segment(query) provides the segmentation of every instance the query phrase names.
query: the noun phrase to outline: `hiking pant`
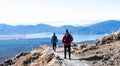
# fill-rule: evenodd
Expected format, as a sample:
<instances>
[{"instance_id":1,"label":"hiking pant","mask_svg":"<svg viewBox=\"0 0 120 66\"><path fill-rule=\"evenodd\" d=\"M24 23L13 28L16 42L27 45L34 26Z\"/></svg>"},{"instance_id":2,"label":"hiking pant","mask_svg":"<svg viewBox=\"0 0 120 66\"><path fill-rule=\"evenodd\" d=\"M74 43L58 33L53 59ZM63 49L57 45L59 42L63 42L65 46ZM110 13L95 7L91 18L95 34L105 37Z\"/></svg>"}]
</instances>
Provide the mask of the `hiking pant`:
<instances>
[{"instance_id":1,"label":"hiking pant","mask_svg":"<svg viewBox=\"0 0 120 66\"><path fill-rule=\"evenodd\" d=\"M56 51L56 43L53 43L53 50Z\"/></svg>"},{"instance_id":2,"label":"hiking pant","mask_svg":"<svg viewBox=\"0 0 120 66\"><path fill-rule=\"evenodd\" d=\"M66 54L68 50L69 58L70 60L71 58L71 46L64 46L64 56L66 59Z\"/></svg>"}]
</instances>

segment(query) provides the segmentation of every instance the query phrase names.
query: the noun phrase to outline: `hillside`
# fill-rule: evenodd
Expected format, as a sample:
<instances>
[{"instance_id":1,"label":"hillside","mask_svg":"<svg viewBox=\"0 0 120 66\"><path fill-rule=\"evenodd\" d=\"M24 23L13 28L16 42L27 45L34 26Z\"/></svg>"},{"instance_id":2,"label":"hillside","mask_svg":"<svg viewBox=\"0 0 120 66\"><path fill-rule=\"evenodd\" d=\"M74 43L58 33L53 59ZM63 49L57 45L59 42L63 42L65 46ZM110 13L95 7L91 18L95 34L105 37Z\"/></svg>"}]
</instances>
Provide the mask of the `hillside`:
<instances>
[{"instance_id":1,"label":"hillside","mask_svg":"<svg viewBox=\"0 0 120 66\"><path fill-rule=\"evenodd\" d=\"M42 46L44 47L39 47L34 50L35 51L27 52L22 52L17 55L15 55L17 56L12 59L8 60L7 60L1 63L0 62L0 66L61 66L59 65L63 66L63 63L59 63L60 61L59 60L59 56L55 54L51 51L50 52L50 48L46 46Z\"/></svg>"},{"instance_id":2,"label":"hillside","mask_svg":"<svg viewBox=\"0 0 120 66\"><path fill-rule=\"evenodd\" d=\"M66 25L58 27L48 25L44 24L32 25L21 25L13 26L4 24L0 24L0 32L1 30L0 34L27 34L36 33L51 32L53 33L54 32L59 34L64 33L65 28L66 29L70 29L68 30L73 34L82 34L80 35L84 34L82 35L88 34L86 35L90 34L94 34L92 35L99 34L107 34L105 33L109 34L116 31L120 29L120 21L114 20L109 20L107 21L99 22L99 23L88 26L83 26L85 27L81 26L76 26Z\"/></svg>"},{"instance_id":3,"label":"hillside","mask_svg":"<svg viewBox=\"0 0 120 66\"><path fill-rule=\"evenodd\" d=\"M90 33L99 34L103 34L107 33L110 34L110 33L118 31L120 28L120 21L113 20L109 20L107 21L101 22L87 27L85 27L89 29Z\"/></svg>"},{"instance_id":4,"label":"hillside","mask_svg":"<svg viewBox=\"0 0 120 66\"><path fill-rule=\"evenodd\" d=\"M13 26L4 24L0 24L0 32L1 30L0 34L28 34L35 33L48 32L53 32L53 31L56 27L44 24L32 25L21 25Z\"/></svg>"},{"instance_id":5,"label":"hillside","mask_svg":"<svg viewBox=\"0 0 120 66\"><path fill-rule=\"evenodd\" d=\"M72 53L76 55L80 58L81 61L85 61L89 66L120 66L120 40L119 42L120 38L120 31L113 33L109 35L107 35L102 38L96 40L94 44L83 44L85 45L80 44L73 47L72 48Z\"/></svg>"}]
</instances>

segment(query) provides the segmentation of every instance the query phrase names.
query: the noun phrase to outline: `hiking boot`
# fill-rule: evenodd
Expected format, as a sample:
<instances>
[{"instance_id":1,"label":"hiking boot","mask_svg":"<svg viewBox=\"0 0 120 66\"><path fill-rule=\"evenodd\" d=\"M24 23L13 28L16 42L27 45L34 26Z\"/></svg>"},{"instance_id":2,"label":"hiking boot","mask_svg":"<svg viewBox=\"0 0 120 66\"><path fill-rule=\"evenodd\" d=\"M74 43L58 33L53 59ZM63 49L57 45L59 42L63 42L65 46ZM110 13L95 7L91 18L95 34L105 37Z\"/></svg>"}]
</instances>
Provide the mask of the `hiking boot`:
<instances>
[{"instance_id":1,"label":"hiking boot","mask_svg":"<svg viewBox=\"0 0 120 66\"><path fill-rule=\"evenodd\" d=\"M54 50L53 48L54 52L56 52L55 48Z\"/></svg>"},{"instance_id":2,"label":"hiking boot","mask_svg":"<svg viewBox=\"0 0 120 66\"><path fill-rule=\"evenodd\" d=\"M71 60L71 57L68 58Z\"/></svg>"},{"instance_id":3,"label":"hiking boot","mask_svg":"<svg viewBox=\"0 0 120 66\"><path fill-rule=\"evenodd\" d=\"M66 59L66 57L63 58Z\"/></svg>"}]
</instances>

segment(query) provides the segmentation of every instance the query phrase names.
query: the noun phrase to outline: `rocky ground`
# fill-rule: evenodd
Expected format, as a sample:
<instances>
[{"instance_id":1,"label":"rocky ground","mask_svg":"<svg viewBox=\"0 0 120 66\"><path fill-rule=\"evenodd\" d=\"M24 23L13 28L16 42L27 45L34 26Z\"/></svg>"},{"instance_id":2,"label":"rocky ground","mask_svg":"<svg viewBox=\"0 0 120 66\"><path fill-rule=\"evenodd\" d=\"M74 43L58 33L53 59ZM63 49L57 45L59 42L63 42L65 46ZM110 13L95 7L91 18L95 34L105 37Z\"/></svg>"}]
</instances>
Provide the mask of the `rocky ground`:
<instances>
[{"instance_id":1,"label":"rocky ground","mask_svg":"<svg viewBox=\"0 0 120 66\"><path fill-rule=\"evenodd\" d=\"M15 56L17 57L14 58L9 60L3 61L4 62L0 63L0 66L86 66L88 65L84 62L81 62L79 58L74 55L72 55L71 60L69 59L64 59L64 55L63 50L64 48L63 47L59 47L56 49L57 51L58 52L54 52L50 47L43 46L41 46L37 48L33 51L29 52L22 52Z\"/></svg>"},{"instance_id":2,"label":"rocky ground","mask_svg":"<svg viewBox=\"0 0 120 66\"><path fill-rule=\"evenodd\" d=\"M73 46L72 52L79 57L81 61L86 61L86 63L90 66L120 66L120 41L116 41L116 42L111 43L98 46L92 45L82 45L74 47ZM84 48L83 49L79 49L82 47L84 46Z\"/></svg>"},{"instance_id":3,"label":"rocky ground","mask_svg":"<svg viewBox=\"0 0 120 66\"><path fill-rule=\"evenodd\" d=\"M40 47L39 47L34 50L35 51L27 52L22 52L17 55L16 56L16 57L10 60L7 60L1 63L0 62L0 66L64 66L64 65L59 59L61 58L53 52L52 51L49 47L44 47L46 46L42 47L44 46Z\"/></svg>"},{"instance_id":4,"label":"rocky ground","mask_svg":"<svg viewBox=\"0 0 120 66\"><path fill-rule=\"evenodd\" d=\"M57 52L53 52L53 50L51 48L47 47L39 47L34 50L35 51L29 52L22 52L17 55L16 56L16 57L10 60L7 60L1 63L0 62L0 66L120 66L120 41L116 41L108 44L99 45L97 46L94 44L87 44L81 45L83 44L75 45L72 47L72 51L73 55L72 54L71 60L62 58L64 57L63 51L63 47L61 48L57 48Z\"/></svg>"},{"instance_id":5,"label":"rocky ground","mask_svg":"<svg viewBox=\"0 0 120 66\"><path fill-rule=\"evenodd\" d=\"M111 35L107 35L102 38L96 40L94 44L86 44L82 45L84 44L74 45L72 48L72 53L79 57L81 61L84 60L85 60L88 65L91 66L120 66L120 31L118 31L118 32L110 34Z\"/></svg>"}]
</instances>

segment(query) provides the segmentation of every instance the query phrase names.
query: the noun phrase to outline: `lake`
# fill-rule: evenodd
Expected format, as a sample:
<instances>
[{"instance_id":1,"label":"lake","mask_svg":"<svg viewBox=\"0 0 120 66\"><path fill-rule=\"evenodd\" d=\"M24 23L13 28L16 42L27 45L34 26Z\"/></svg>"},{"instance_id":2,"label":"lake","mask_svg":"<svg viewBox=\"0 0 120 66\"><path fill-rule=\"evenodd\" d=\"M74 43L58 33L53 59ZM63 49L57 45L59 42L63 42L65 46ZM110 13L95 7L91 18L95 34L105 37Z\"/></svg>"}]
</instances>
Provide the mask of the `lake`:
<instances>
[{"instance_id":1,"label":"lake","mask_svg":"<svg viewBox=\"0 0 120 66\"><path fill-rule=\"evenodd\" d=\"M14 39L18 40L16 39L24 39L37 38L51 38L52 34L53 33L37 33L33 34L23 34L17 35L19 34L13 35L0 35L0 40L5 40ZM102 37L103 36L105 35L72 35L74 39L73 43L74 42L78 42L90 40L95 40ZM63 36L62 34L56 34L59 40L61 40Z\"/></svg>"},{"instance_id":2,"label":"lake","mask_svg":"<svg viewBox=\"0 0 120 66\"><path fill-rule=\"evenodd\" d=\"M51 46L51 39L50 39L52 35L52 33L37 33L35 34L27 34L23 35L25 34L17 35L19 34L13 35L0 35L0 61L2 61L6 59L12 58L13 57L20 52L25 51L30 51L38 46L46 45ZM99 38L105 35L73 35L74 39L74 42L78 42L90 40L94 40ZM61 40L63 35L57 34L56 34L59 40L58 46L59 45L61 44Z\"/></svg>"}]
</instances>

